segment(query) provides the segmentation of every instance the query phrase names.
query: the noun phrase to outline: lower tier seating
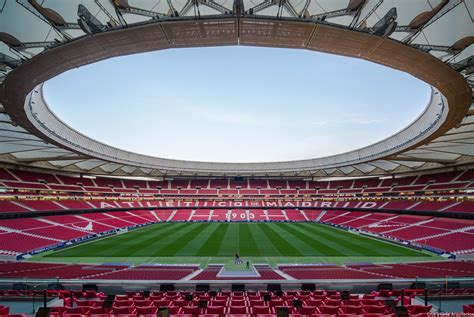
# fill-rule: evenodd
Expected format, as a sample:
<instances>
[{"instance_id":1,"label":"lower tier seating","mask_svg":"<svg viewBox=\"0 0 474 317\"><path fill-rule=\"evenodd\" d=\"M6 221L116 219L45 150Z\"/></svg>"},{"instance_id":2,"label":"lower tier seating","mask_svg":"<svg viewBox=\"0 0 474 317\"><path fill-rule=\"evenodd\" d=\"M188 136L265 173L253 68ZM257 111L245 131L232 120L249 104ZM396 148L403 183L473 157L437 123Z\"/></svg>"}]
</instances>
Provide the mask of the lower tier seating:
<instances>
[{"instance_id":1,"label":"lower tier seating","mask_svg":"<svg viewBox=\"0 0 474 317\"><path fill-rule=\"evenodd\" d=\"M264 266L255 266L255 272L247 275L237 275L221 274L222 266L210 266L201 270L198 265L143 265L139 266L117 265L89 265L50 263L22 262L8 262L0 263L0 278L4 279L13 278L54 278L71 279L76 278L94 280L223 280L268 280L299 279L324 280L360 280L375 279L380 280L405 278L414 279L418 277L435 278L458 277L474 277L474 261L444 261L442 262L426 262L403 264L348 264L344 266L330 265L293 265L289 266L281 265L276 269Z\"/></svg>"}]
</instances>

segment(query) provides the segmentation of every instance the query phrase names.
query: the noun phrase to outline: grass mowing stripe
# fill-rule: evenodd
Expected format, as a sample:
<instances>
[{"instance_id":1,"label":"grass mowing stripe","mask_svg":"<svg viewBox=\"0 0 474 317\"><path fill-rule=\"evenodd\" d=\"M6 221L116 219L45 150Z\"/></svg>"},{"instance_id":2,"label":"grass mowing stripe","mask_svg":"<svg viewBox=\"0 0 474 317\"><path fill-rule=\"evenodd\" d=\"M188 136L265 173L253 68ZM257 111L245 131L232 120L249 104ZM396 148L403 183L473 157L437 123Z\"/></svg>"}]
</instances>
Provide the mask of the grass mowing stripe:
<instances>
[{"instance_id":1,"label":"grass mowing stripe","mask_svg":"<svg viewBox=\"0 0 474 317\"><path fill-rule=\"evenodd\" d=\"M137 229L124 234L107 236L102 239L92 241L89 243L84 243L64 249L49 255L49 257L76 257L80 256L89 257L97 257L110 256L113 250L121 249L116 246L131 240L135 241L135 236L149 236L150 233L156 235L157 231L161 232L169 230L172 230L173 224L167 223L165 224L157 224L148 226L141 229ZM158 227L163 230L157 230Z\"/></svg>"},{"instance_id":2,"label":"grass mowing stripe","mask_svg":"<svg viewBox=\"0 0 474 317\"><path fill-rule=\"evenodd\" d=\"M260 251L254 238L250 228L251 228L250 224L244 223L238 223L239 231L239 255L248 257L249 256L261 256Z\"/></svg>"},{"instance_id":3,"label":"grass mowing stripe","mask_svg":"<svg viewBox=\"0 0 474 317\"><path fill-rule=\"evenodd\" d=\"M341 230L324 225L316 224L312 227L308 226L302 226L303 230L313 231L317 230L322 236L326 236L328 239L332 239L338 242L339 244L363 251L362 255L371 256L381 256L420 255L419 252L400 247L389 243L371 239ZM347 255L358 255L356 254L350 253Z\"/></svg>"},{"instance_id":4,"label":"grass mowing stripe","mask_svg":"<svg viewBox=\"0 0 474 317\"><path fill-rule=\"evenodd\" d=\"M305 224L298 224L298 227L302 230L315 234L318 234L321 239L325 239L326 241L330 241L340 250L344 249L345 251L340 255L353 256L371 255L376 256L384 256L385 254L377 249L379 248L368 248L361 244L356 242L360 237L350 233L351 236L347 235L341 235L342 232L335 231L333 228L329 228L329 230L324 230L327 228L320 227L324 225L314 224L307 224L309 226L304 226Z\"/></svg>"},{"instance_id":5,"label":"grass mowing stripe","mask_svg":"<svg viewBox=\"0 0 474 317\"><path fill-rule=\"evenodd\" d=\"M279 234L274 231L268 223L258 223L257 225L261 228L263 232L267 237L273 244L280 253L280 254L284 255L299 256L303 256L303 254L298 250L293 247L289 242L282 238Z\"/></svg>"},{"instance_id":6,"label":"grass mowing stripe","mask_svg":"<svg viewBox=\"0 0 474 317\"><path fill-rule=\"evenodd\" d=\"M325 239L321 239L321 237L317 235L313 234L308 234L302 231L297 230L292 226L285 226L281 224L277 224L278 227L286 231L291 234L297 239L308 245L313 251L309 254L305 254L310 256L317 255L332 255L337 256L344 255L348 250L339 248L339 245Z\"/></svg>"},{"instance_id":7,"label":"grass mowing stripe","mask_svg":"<svg viewBox=\"0 0 474 317\"><path fill-rule=\"evenodd\" d=\"M356 244L362 245L365 249L369 251L369 255L396 256L426 256L426 255L418 251L412 249L376 239L359 235L355 235L352 233L347 232L341 229L334 228L324 225L320 225L322 230L330 230L339 232L341 236L345 236L347 237ZM378 253L373 254L376 249Z\"/></svg>"},{"instance_id":8,"label":"grass mowing stripe","mask_svg":"<svg viewBox=\"0 0 474 317\"><path fill-rule=\"evenodd\" d=\"M208 239L214 232L218 228L219 224L211 223L203 223L204 227L193 237L179 250L176 252L175 256L195 256L197 253L200 247L205 246L205 243ZM210 254L204 254L207 256Z\"/></svg>"},{"instance_id":9,"label":"grass mowing stripe","mask_svg":"<svg viewBox=\"0 0 474 317\"><path fill-rule=\"evenodd\" d=\"M45 260L50 259L67 261L89 262L93 259L103 259L103 262L115 261L144 262L156 262L171 263L173 258L179 261L190 258L208 257L206 261L227 263L232 261L234 253L240 251L243 256L264 259L260 261L277 261L288 262L284 259L292 259L293 263L301 262L308 258L331 262L334 259L356 259L361 262L367 259L392 259L396 257L401 260L410 258L431 257L430 255L369 237L355 234L325 225L305 223L161 223L134 230L127 233L111 236L42 255ZM330 257L327 256L344 254L344 256ZM231 257L225 260L221 257Z\"/></svg>"},{"instance_id":10,"label":"grass mowing stripe","mask_svg":"<svg viewBox=\"0 0 474 317\"><path fill-rule=\"evenodd\" d=\"M223 241L223 237L225 236L227 231L229 227L229 223L217 223L215 229L212 233L208 238L197 251L196 254L198 256L213 256L218 254L220 248Z\"/></svg>"},{"instance_id":11,"label":"grass mowing stripe","mask_svg":"<svg viewBox=\"0 0 474 317\"><path fill-rule=\"evenodd\" d=\"M126 254L133 256L151 256L156 255L156 251L157 247L163 244L163 242L171 239L175 240L174 236L183 232L187 232L189 229L189 225L184 223L172 226L163 231L158 230L154 232L150 232L147 236L141 237L137 239L132 236L129 243L126 243L126 247L118 248L117 252L113 253L112 256L122 256Z\"/></svg>"},{"instance_id":12,"label":"grass mowing stripe","mask_svg":"<svg viewBox=\"0 0 474 317\"><path fill-rule=\"evenodd\" d=\"M222 242L218 252L217 255L222 256L233 256L238 249L238 228L237 224L233 223L229 223L229 227L225 235L221 238Z\"/></svg>"},{"instance_id":13,"label":"grass mowing stripe","mask_svg":"<svg viewBox=\"0 0 474 317\"><path fill-rule=\"evenodd\" d=\"M162 246L156 250L154 254L162 256L174 256L180 250L202 230L206 224L204 223L194 223L189 226L187 231L181 232L185 234L176 235L174 233L172 237L167 243L162 243Z\"/></svg>"},{"instance_id":14,"label":"grass mowing stripe","mask_svg":"<svg viewBox=\"0 0 474 317\"><path fill-rule=\"evenodd\" d=\"M272 224L272 229L286 241L288 241L294 249L298 250L303 256L307 256L312 255L315 251L310 245L293 234L279 227L274 224Z\"/></svg>"},{"instance_id":15,"label":"grass mowing stripe","mask_svg":"<svg viewBox=\"0 0 474 317\"><path fill-rule=\"evenodd\" d=\"M256 224L252 224L252 225L248 227L251 229L251 232L254 238L257 242L256 245L260 253L261 254L267 256L281 256L281 254L270 239L265 235L260 227Z\"/></svg>"}]
</instances>

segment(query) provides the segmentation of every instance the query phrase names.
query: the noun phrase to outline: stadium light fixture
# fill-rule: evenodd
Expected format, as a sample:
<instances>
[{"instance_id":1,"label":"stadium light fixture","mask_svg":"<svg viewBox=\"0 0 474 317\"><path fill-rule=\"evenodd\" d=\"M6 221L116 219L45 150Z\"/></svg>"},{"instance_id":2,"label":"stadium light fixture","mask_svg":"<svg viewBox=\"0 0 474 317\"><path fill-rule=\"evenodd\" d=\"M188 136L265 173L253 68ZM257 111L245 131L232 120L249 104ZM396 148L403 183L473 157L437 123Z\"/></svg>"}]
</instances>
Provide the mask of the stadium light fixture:
<instances>
[{"instance_id":1,"label":"stadium light fixture","mask_svg":"<svg viewBox=\"0 0 474 317\"><path fill-rule=\"evenodd\" d=\"M117 10L120 12L149 17L153 19L156 19L161 17L166 16L166 14L153 11L149 10L142 9L137 7L130 6L128 2L128 0L113 0L112 2Z\"/></svg>"},{"instance_id":2,"label":"stadium light fixture","mask_svg":"<svg viewBox=\"0 0 474 317\"><path fill-rule=\"evenodd\" d=\"M32 42L22 42L12 35L8 33L4 32L0 32L0 42L4 43L11 48L16 50L20 50L32 48L43 47L47 47L58 44L60 42L56 41Z\"/></svg>"},{"instance_id":3,"label":"stadium light fixture","mask_svg":"<svg viewBox=\"0 0 474 317\"><path fill-rule=\"evenodd\" d=\"M234 0L233 8L233 12L236 17L241 17L243 16L245 11L244 9L244 5L243 0Z\"/></svg>"},{"instance_id":4,"label":"stadium light fixture","mask_svg":"<svg viewBox=\"0 0 474 317\"><path fill-rule=\"evenodd\" d=\"M474 44L474 36L468 36L458 40L453 44L451 46L439 45L417 44L412 44L417 48L426 51L431 51L431 50L451 53L454 54L458 54L471 45Z\"/></svg>"},{"instance_id":5,"label":"stadium light fixture","mask_svg":"<svg viewBox=\"0 0 474 317\"><path fill-rule=\"evenodd\" d=\"M316 19L324 21L325 19L330 18L340 17L341 16L353 14L357 14L363 7L366 3L366 0L350 0L346 8L329 12L326 12L314 15L311 16L312 19Z\"/></svg>"},{"instance_id":6,"label":"stadium light fixture","mask_svg":"<svg viewBox=\"0 0 474 317\"><path fill-rule=\"evenodd\" d=\"M393 6L385 15L382 19L381 19L372 27L371 32L375 35L386 37L390 36L395 30L397 25L396 18L397 20L397 9Z\"/></svg>"},{"instance_id":7,"label":"stadium light fixture","mask_svg":"<svg viewBox=\"0 0 474 317\"><path fill-rule=\"evenodd\" d=\"M99 33L106 30L107 28L94 16L93 16L85 6L79 3L78 8L78 12L77 12L79 19L77 20L79 25L84 32L88 34L92 34Z\"/></svg>"}]
</instances>

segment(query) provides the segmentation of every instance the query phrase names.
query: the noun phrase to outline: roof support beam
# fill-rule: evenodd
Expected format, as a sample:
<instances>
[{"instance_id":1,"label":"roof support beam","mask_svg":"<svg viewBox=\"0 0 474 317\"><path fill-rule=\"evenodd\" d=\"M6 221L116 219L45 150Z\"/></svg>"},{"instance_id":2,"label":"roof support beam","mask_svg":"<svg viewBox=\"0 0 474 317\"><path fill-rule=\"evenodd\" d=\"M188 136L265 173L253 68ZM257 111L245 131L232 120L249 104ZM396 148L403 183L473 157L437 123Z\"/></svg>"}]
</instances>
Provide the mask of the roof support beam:
<instances>
[{"instance_id":1,"label":"roof support beam","mask_svg":"<svg viewBox=\"0 0 474 317\"><path fill-rule=\"evenodd\" d=\"M15 160L21 163L29 163L45 161L56 161L75 160L84 160L91 159L90 157L84 156L61 156L57 157L43 157L23 158L18 158Z\"/></svg>"},{"instance_id":2,"label":"roof support beam","mask_svg":"<svg viewBox=\"0 0 474 317\"><path fill-rule=\"evenodd\" d=\"M388 157L384 159L389 160L402 161L413 162L432 162L442 164L453 164L457 161L453 160L445 159L425 158L407 157L390 156L392 157Z\"/></svg>"}]
</instances>

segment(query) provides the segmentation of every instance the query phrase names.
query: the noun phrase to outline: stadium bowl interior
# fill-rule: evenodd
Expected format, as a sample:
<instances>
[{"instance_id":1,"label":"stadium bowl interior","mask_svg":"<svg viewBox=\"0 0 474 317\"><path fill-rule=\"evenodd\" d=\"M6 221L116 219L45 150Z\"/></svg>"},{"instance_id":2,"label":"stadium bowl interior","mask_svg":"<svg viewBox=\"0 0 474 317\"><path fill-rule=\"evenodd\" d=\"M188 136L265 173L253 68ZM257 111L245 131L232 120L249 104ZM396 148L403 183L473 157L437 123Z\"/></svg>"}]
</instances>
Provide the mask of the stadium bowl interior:
<instances>
[{"instance_id":1,"label":"stadium bowl interior","mask_svg":"<svg viewBox=\"0 0 474 317\"><path fill-rule=\"evenodd\" d=\"M145 0L21 1L0 3L0 258L0 314L67 316L172 314L185 316L210 315L381 316L394 315L426 316L431 312L473 312L474 294L474 163L474 143L472 95L474 9L470 1L451 0L413 1L346 0L266 1L256 4L248 0L223 1L203 0L158 2L152 6ZM175 160L142 155L103 144L72 129L52 112L44 100L42 83L68 70L113 57L165 49L224 45L243 45L302 49L363 59L411 74L432 86L430 101L421 115L397 134L361 149L337 155L296 161L255 163L224 163ZM35 303L40 296L45 302Z\"/></svg>"}]
</instances>

